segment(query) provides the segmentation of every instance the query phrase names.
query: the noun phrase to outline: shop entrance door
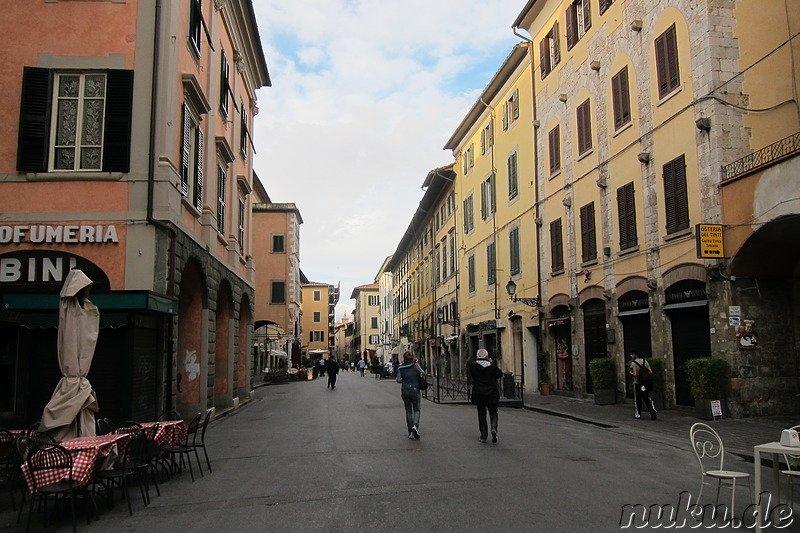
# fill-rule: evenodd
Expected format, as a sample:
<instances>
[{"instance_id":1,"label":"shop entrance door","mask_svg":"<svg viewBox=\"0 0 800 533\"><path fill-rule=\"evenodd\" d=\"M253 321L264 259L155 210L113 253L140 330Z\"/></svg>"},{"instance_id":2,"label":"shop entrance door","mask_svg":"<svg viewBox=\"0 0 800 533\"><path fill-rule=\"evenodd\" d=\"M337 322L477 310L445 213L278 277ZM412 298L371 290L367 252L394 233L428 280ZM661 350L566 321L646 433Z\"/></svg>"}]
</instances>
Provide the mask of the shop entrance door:
<instances>
[{"instance_id":1,"label":"shop entrance door","mask_svg":"<svg viewBox=\"0 0 800 533\"><path fill-rule=\"evenodd\" d=\"M676 403L680 405L694 405L694 399L691 394L688 378L684 365L690 358L705 357L710 357L710 336L708 310L707 305L670 310L669 315L671 321Z\"/></svg>"},{"instance_id":2,"label":"shop entrance door","mask_svg":"<svg viewBox=\"0 0 800 533\"><path fill-rule=\"evenodd\" d=\"M584 317L585 358L586 392L590 394L594 393L593 387L589 370L589 363L592 359L606 356L606 334L605 303L599 300L591 300L585 304L583 309Z\"/></svg>"}]
</instances>

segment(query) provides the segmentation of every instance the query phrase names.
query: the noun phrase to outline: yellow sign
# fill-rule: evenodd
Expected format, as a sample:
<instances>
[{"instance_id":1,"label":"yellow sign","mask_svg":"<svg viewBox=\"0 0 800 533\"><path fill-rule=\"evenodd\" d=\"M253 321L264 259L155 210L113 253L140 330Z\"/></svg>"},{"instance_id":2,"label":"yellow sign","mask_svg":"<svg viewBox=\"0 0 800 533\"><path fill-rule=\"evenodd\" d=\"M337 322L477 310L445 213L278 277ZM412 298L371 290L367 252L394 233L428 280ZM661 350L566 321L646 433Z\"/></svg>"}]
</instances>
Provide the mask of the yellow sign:
<instances>
[{"instance_id":1,"label":"yellow sign","mask_svg":"<svg viewBox=\"0 0 800 533\"><path fill-rule=\"evenodd\" d=\"M698 224L696 227L696 234L697 254L698 258L724 258L723 241L723 225L719 224Z\"/></svg>"}]
</instances>

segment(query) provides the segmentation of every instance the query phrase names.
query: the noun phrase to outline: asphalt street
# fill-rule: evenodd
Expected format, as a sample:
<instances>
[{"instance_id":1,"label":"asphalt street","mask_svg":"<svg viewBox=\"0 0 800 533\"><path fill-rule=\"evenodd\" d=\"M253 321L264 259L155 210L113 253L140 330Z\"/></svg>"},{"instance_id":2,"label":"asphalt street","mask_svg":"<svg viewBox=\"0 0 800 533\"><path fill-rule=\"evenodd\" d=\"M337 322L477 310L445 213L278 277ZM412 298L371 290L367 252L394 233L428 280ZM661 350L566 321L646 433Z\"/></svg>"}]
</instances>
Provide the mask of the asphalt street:
<instances>
[{"instance_id":1,"label":"asphalt street","mask_svg":"<svg viewBox=\"0 0 800 533\"><path fill-rule=\"evenodd\" d=\"M681 491L697 494L700 482L699 469L687 438L659 437L646 431L646 426L609 427L524 409L501 408L498 444L479 443L475 408L468 405L441 405L423 400L419 440L408 440L399 383L344 372L335 390L326 388L326 379L258 387L252 402L210 424L206 438L214 472L192 482L187 474L165 482L147 509L133 491L134 515L129 517L124 502L119 501L113 510L102 509L99 521L79 523L79 530L88 532L153 531L208 532L247 531L308 532L517 532L618 531L624 504L678 505ZM7 496L0 500L0 531L24 530L16 525ZM725 467L753 472L753 464L731 455ZM744 509L750 501L746 489L737 492L737 508ZM46 531L70 531L69 520L61 520ZM40 516L34 516L34 530L42 531ZM707 487L704 500L715 492Z\"/></svg>"}]
</instances>

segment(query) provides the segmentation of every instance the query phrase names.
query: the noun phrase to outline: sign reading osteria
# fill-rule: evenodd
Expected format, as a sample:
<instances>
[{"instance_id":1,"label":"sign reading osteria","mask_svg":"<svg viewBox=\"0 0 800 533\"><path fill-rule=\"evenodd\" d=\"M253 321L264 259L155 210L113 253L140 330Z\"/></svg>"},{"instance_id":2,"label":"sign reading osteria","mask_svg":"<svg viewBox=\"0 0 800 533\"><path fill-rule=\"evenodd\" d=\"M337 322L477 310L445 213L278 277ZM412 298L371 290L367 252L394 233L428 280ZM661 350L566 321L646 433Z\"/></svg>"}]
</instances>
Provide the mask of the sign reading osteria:
<instances>
[{"instance_id":1,"label":"sign reading osteria","mask_svg":"<svg viewBox=\"0 0 800 533\"><path fill-rule=\"evenodd\" d=\"M116 227L111 225L0 225L0 244L41 243L119 243Z\"/></svg>"},{"instance_id":2,"label":"sign reading osteria","mask_svg":"<svg viewBox=\"0 0 800 533\"><path fill-rule=\"evenodd\" d=\"M697 224L696 229L696 236L697 254L698 258L724 258L723 241L723 225L719 224Z\"/></svg>"}]
</instances>

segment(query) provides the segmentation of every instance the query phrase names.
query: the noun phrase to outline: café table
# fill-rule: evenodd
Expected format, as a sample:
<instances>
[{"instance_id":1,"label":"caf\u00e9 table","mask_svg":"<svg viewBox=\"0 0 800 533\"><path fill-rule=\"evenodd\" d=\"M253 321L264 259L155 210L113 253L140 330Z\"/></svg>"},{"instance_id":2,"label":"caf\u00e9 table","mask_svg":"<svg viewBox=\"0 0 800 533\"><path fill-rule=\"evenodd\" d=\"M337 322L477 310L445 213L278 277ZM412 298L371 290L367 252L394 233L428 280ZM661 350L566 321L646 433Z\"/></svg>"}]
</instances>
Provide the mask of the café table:
<instances>
[{"instance_id":1,"label":"caf\u00e9 table","mask_svg":"<svg viewBox=\"0 0 800 533\"><path fill-rule=\"evenodd\" d=\"M755 487L754 496L754 503L758 508L762 486L761 471L761 454L772 454L773 487L775 487L776 504L780 502L780 475L779 456L783 454L791 454L795 455L800 453L800 448L781 445L779 442L771 442L754 446ZM759 512L759 516L756 522L756 531L759 532L762 528L762 518Z\"/></svg>"},{"instance_id":2,"label":"caf\u00e9 table","mask_svg":"<svg viewBox=\"0 0 800 533\"><path fill-rule=\"evenodd\" d=\"M183 420L171 421L147 422L141 424L143 428L151 428L157 426L156 432L154 438L155 442L160 446L163 445L176 446L185 441L187 434L187 427Z\"/></svg>"},{"instance_id":3,"label":"caf\u00e9 table","mask_svg":"<svg viewBox=\"0 0 800 533\"><path fill-rule=\"evenodd\" d=\"M111 468L115 460L124 450L130 438L130 434L111 434L102 436L80 437L61 442L59 445L71 452L73 460L72 471L72 479L84 485L88 483L94 471ZM57 470L47 470L36 473L36 484L40 486L66 479L69 475L68 469L61 469ZM30 490L33 490L33 479L26 463L22 463L22 471L26 482Z\"/></svg>"}]
</instances>

